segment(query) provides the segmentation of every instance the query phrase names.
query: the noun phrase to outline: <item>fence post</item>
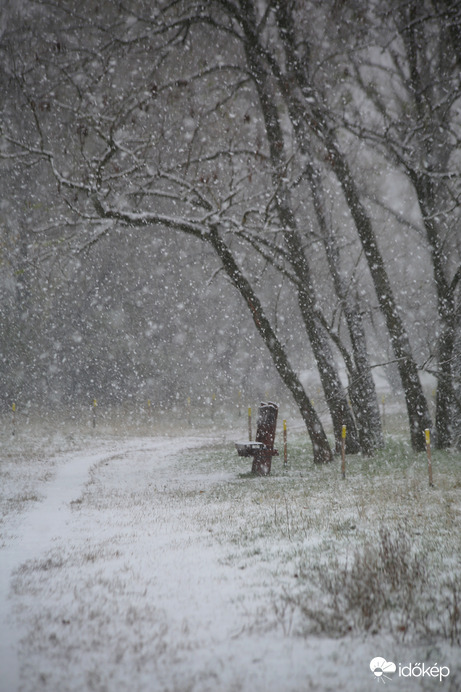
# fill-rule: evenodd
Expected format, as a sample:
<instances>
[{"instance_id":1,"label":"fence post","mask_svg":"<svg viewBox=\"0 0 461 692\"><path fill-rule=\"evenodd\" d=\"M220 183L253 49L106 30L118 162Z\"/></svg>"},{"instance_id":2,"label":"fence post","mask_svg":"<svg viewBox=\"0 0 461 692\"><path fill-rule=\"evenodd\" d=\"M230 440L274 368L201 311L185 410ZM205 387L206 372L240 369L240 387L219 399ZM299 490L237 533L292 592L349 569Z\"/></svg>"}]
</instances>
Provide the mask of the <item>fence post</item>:
<instances>
[{"instance_id":1,"label":"fence post","mask_svg":"<svg viewBox=\"0 0 461 692\"><path fill-rule=\"evenodd\" d=\"M283 433L284 453L284 466L287 466L287 423L285 419L283 421Z\"/></svg>"},{"instance_id":2,"label":"fence post","mask_svg":"<svg viewBox=\"0 0 461 692\"><path fill-rule=\"evenodd\" d=\"M346 475L346 464L345 453L346 431L346 425L342 425L342 440L341 449L342 463L341 467L342 473L342 478L345 479Z\"/></svg>"},{"instance_id":3,"label":"fence post","mask_svg":"<svg viewBox=\"0 0 461 692\"><path fill-rule=\"evenodd\" d=\"M424 434L425 432L426 448L428 463L428 474L429 486L433 488L432 466L431 453L430 430L425 428Z\"/></svg>"}]
</instances>

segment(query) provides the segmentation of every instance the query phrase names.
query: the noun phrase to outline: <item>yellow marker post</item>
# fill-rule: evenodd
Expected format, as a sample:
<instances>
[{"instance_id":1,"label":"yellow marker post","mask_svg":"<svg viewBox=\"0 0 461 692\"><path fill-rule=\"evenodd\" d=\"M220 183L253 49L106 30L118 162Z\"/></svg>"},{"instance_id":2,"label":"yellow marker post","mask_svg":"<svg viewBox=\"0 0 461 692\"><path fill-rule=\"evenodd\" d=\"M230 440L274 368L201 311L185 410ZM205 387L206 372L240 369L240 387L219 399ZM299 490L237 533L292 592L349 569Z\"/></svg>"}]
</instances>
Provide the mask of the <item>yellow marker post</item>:
<instances>
[{"instance_id":1,"label":"yellow marker post","mask_svg":"<svg viewBox=\"0 0 461 692\"><path fill-rule=\"evenodd\" d=\"M251 406L249 406L248 409L248 429L249 441L252 441L252 415Z\"/></svg>"},{"instance_id":2,"label":"yellow marker post","mask_svg":"<svg viewBox=\"0 0 461 692\"><path fill-rule=\"evenodd\" d=\"M428 463L428 472L429 486L433 488L432 466L431 453L430 430L425 428L424 434L425 432L426 448Z\"/></svg>"},{"instance_id":3,"label":"yellow marker post","mask_svg":"<svg viewBox=\"0 0 461 692\"><path fill-rule=\"evenodd\" d=\"M283 432L284 452L284 464L286 467L287 463L287 424L285 418L283 421Z\"/></svg>"},{"instance_id":4,"label":"yellow marker post","mask_svg":"<svg viewBox=\"0 0 461 692\"><path fill-rule=\"evenodd\" d=\"M341 433L342 439L341 449L342 461L341 469L342 471L342 478L345 479L346 475L346 464L345 453L346 431L346 425L343 425L342 428L342 435Z\"/></svg>"}]
</instances>

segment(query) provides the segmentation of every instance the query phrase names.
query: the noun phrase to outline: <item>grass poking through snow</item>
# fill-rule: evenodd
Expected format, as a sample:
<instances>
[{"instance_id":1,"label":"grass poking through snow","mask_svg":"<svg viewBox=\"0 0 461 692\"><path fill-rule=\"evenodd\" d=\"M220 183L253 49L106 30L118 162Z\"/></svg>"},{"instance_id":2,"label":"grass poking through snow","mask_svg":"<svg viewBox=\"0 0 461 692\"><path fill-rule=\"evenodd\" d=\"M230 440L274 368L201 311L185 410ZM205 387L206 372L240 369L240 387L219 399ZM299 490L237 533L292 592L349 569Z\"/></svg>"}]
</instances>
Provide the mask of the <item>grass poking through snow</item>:
<instances>
[{"instance_id":1,"label":"grass poking through snow","mask_svg":"<svg viewBox=\"0 0 461 692\"><path fill-rule=\"evenodd\" d=\"M426 454L417 454L400 438L388 437L386 447L372 458L357 456L347 458L346 480L342 480L339 459L329 466L313 466L303 435L290 444L289 465L284 467L281 458L275 458L270 478L255 478L248 474L249 461L235 458L227 448L204 453L200 460L218 470L234 466L236 477L213 490L212 513L207 512L204 523L223 544L229 545L229 562L239 562L243 567L260 563L276 576L284 588L274 598L274 610L283 627L304 634L316 632L338 637L351 633L390 633L398 639L430 640L443 639L453 645L461 643L461 456L455 452L432 452L434 487L429 487Z\"/></svg>"}]
</instances>

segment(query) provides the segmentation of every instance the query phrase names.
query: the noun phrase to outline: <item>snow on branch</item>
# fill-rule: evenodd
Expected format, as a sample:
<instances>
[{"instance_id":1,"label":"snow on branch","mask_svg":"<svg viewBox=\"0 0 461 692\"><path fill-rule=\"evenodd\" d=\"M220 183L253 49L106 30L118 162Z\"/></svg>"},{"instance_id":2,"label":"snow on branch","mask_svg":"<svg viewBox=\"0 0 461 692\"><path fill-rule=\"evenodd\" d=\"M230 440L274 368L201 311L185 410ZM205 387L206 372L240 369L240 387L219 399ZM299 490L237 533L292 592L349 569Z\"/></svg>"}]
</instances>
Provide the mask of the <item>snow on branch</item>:
<instances>
[{"instance_id":1,"label":"snow on branch","mask_svg":"<svg viewBox=\"0 0 461 692\"><path fill-rule=\"evenodd\" d=\"M101 218L112 219L120 222L129 226L140 227L156 225L160 225L187 233L203 240L209 233L208 228L204 225L178 217L171 216L146 212L139 213L105 208L97 196L93 195L93 201L94 207Z\"/></svg>"}]
</instances>

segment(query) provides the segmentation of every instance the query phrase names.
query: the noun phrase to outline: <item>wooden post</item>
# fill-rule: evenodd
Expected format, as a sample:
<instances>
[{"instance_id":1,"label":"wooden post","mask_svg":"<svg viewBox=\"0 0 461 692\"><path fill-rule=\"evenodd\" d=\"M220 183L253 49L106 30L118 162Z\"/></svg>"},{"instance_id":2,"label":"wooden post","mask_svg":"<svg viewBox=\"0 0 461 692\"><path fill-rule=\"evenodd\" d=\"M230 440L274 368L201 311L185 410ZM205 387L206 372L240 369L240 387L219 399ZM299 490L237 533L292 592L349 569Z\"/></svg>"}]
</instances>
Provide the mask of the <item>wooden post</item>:
<instances>
[{"instance_id":1,"label":"wooden post","mask_svg":"<svg viewBox=\"0 0 461 692\"><path fill-rule=\"evenodd\" d=\"M94 429L96 426L96 411L97 403L96 399L93 399L92 416L92 425Z\"/></svg>"},{"instance_id":2,"label":"wooden post","mask_svg":"<svg viewBox=\"0 0 461 692\"><path fill-rule=\"evenodd\" d=\"M429 487L433 487L432 467L431 452L430 431L429 429L425 429L426 450L427 454L428 464L428 473Z\"/></svg>"},{"instance_id":3,"label":"wooden post","mask_svg":"<svg viewBox=\"0 0 461 692\"><path fill-rule=\"evenodd\" d=\"M188 425L191 425L191 398L189 395L187 398L187 419Z\"/></svg>"},{"instance_id":4,"label":"wooden post","mask_svg":"<svg viewBox=\"0 0 461 692\"><path fill-rule=\"evenodd\" d=\"M287 466L287 424L285 418L283 421L283 433L284 453L284 466Z\"/></svg>"},{"instance_id":5,"label":"wooden post","mask_svg":"<svg viewBox=\"0 0 461 692\"><path fill-rule=\"evenodd\" d=\"M346 475L346 464L345 453L346 431L346 425L342 425L342 440L341 449L342 463L341 467L342 473L342 478L345 479Z\"/></svg>"},{"instance_id":6,"label":"wooden post","mask_svg":"<svg viewBox=\"0 0 461 692\"><path fill-rule=\"evenodd\" d=\"M12 404L12 436L16 435L15 434L15 423L16 405L14 401Z\"/></svg>"},{"instance_id":7,"label":"wooden post","mask_svg":"<svg viewBox=\"0 0 461 692\"><path fill-rule=\"evenodd\" d=\"M252 441L252 413L251 406L249 406L248 409L248 437L249 441Z\"/></svg>"}]
</instances>

